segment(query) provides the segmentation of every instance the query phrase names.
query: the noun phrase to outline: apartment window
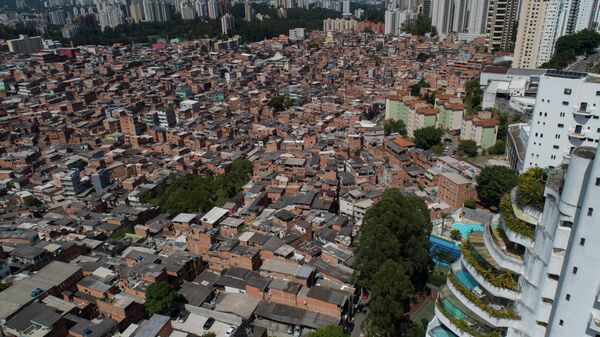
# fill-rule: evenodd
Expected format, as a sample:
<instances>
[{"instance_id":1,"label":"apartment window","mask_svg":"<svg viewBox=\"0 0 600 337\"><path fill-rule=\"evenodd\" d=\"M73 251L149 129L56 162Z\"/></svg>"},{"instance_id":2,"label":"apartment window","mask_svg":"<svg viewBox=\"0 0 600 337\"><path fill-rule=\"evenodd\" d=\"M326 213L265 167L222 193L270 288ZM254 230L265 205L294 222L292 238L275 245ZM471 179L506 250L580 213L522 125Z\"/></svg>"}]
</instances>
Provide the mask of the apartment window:
<instances>
[{"instance_id":1,"label":"apartment window","mask_svg":"<svg viewBox=\"0 0 600 337\"><path fill-rule=\"evenodd\" d=\"M600 178L596 178L595 183L596 186L600 186Z\"/></svg>"},{"instance_id":2,"label":"apartment window","mask_svg":"<svg viewBox=\"0 0 600 337\"><path fill-rule=\"evenodd\" d=\"M566 299L568 301L570 301L570 296L571 298L570 294L566 294L565 300Z\"/></svg>"},{"instance_id":3,"label":"apartment window","mask_svg":"<svg viewBox=\"0 0 600 337\"><path fill-rule=\"evenodd\" d=\"M580 245L583 246L585 245L585 240L586 242L585 238L581 238L580 241Z\"/></svg>"},{"instance_id":4,"label":"apartment window","mask_svg":"<svg viewBox=\"0 0 600 337\"><path fill-rule=\"evenodd\" d=\"M592 216L593 214L593 208L588 208L587 214L588 216Z\"/></svg>"},{"instance_id":5,"label":"apartment window","mask_svg":"<svg viewBox=\"0 0 600 337\"><path fill-rule=\"evenodd\" d=\"M550 274L549 272L548 277L548 278L553 280L557 281L559 280L559 276L556 274Z\"/></svg>"},{"instance_id":6,"label":"apartment window","mask_svg":"<svg viewBox=\"0 0 600 337\"><path fill-rule=\"evenodd\" d=\"M572 272L573 274L577 274L578 268L579 267L573 267Z\"/></svg>"},{"instance_id":7,"label":"apartment window","mask_svg":"<svg viewBox=\"0 0 600 337\"><path fill-rule=\"evenodd\" d=\"M564 101L563 100L562 105L567 106L569 105L569 102L568 101Z\"/></svg>"},{"instance_id":8,"label":"apartment window","mask_svg":"<svg viewBox=\"0 0 600 337\"><path fill-rule=\"evenodd\" d=\"M596 91L596 96L600 96L600 91Z\"/></svg>"},{"instance_id":9,"label":"apartment window","mask_svg":"<svg viewBox=\"0 0 600 337\"><path fill-rule=\"evenodd\" d=\"M559 149L559 146L558 145L554 145L553 148L555 149Z\"/></svg>"},{"instance_id":10,"label":"apartment window","mask_svg":"<svg viewBox=\"0 0 600 337\"><path fill-rule=\"evenodd\" d=\"M559 322L559 326L561 326L562 327L564 323L564 320L561 319Z\"/></svg>"},{"instance_id":11,"label":"apartment window","mask_svg":"<svg viewBox=\"0 0 600 337\"><path fill-rule=\"evenodd\" d=\"M567 88L564 89L564 94L566 95L570 95L572 91L571 89Z\"/></svg>"},{"instance_id":12,"label":"apartment window","mask_svg":"<svg viewBox=\"0 0 600 337\"><path fill-rule=\"evenodd\" d=\"M561 128L565 127L564 126L564 124L560 123L558 123L558 127Z\"/></svg>"}]
</instances>

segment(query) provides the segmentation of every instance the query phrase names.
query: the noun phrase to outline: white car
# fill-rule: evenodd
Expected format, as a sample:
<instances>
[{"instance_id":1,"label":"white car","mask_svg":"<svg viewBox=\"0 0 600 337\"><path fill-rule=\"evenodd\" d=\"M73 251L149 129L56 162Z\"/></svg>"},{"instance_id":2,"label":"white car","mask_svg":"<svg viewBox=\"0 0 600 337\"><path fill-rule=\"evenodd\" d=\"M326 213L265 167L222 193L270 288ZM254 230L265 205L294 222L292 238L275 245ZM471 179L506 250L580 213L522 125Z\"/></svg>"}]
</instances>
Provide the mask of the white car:
<instances>
[{"instance_id":1,"label":"white car","mask_svg":"<svg viewBox=\"0 0 600 337\"><path fill-rule=\"evenodd\" d=\"M226 330L225 334L228 336L232 335L233 333L236 329L236 327L235 326L231 326Z\"/></svg>"}]
</instances>

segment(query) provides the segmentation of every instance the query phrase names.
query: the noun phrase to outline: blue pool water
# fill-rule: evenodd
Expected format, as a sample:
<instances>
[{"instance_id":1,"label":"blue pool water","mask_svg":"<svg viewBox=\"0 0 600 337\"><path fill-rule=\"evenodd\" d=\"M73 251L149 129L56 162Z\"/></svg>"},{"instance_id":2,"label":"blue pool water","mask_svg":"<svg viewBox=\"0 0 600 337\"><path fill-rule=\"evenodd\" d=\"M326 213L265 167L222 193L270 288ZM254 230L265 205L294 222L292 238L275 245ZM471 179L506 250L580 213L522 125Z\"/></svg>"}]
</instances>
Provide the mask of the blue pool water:
<instances>
[{"instance_id":1,"label":"blue pool water","mask_svg":"<svg viewBox=\"0 0 600 337\"><path fill-rule=\"evenodd\" d=\"M449 313L454 317L460 319L464 319L468 316L464 313L453 305L451 302L444 298L443 300L442 298L442 304L445 310Z\"/></svg>"},{"instance_id":2,"label":"blue pool water","mask_svg":"<svg viewBox=\"0 0 600 337\"><path fill-rule=\"evenodd\" d=\"M461 269L455 273L455 275L459 282L464 285L464 286L470 290L474 289L478 284L474 278L466 271Z\"/></svg>"},{"instance_id":3,"label":"blue pool water","mask_svg":"<svg viewBox=\"0 0 600 337\"><path fill-rule=\"evenodd\" d=\"M452 228L458 230L463 238L467 238L469 236L471 232L483 232L485 227L481 224L470 224L458 223L454 223L453 225L452 223Z\"/></svg>"},{"instance_id":4,"label":"blue pool water","mask_svg":"<svg viewBox=\"0 0 600 337\"><path fill-rule=\"evenodd\" d=\"M455 334L448 330L443 327L439 326L441 327L437 327L431 331L433 336L438 337L457 337Z\"/></svg>"}]
</instances>

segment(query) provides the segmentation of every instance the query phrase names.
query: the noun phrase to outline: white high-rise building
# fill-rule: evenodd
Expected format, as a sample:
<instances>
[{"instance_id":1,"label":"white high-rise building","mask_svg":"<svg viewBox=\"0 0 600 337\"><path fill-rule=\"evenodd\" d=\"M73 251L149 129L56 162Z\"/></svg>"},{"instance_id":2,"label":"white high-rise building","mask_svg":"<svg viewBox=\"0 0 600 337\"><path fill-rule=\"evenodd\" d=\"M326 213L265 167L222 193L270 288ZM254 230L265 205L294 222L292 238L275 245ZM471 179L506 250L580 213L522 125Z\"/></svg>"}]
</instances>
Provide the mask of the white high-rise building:
<instances>
[{"instance_id":1,"label":"white high-rise building","mask_svg":"<svg viewBox=\"0 0 600 337\"><path fill-rule=\"evenodd\" d=\"M523 0L521 7L513 65L517 68L537 68L550 59L554 52L555 43L561 36L572 34L584 29L596 27L598 4L597 0Z\"/></svg>"},{"instance_id":2,"label":"white high-rise building","mask_svg":"<svg viewBox=\"0 0 600 337\"><path fill-rule=\"evenodd\" d=\"M224 35L228 35L234 28L234 16L228 13L221 17L221 22L222 34Z\"/></svg>"},{"instance_id":3,"label":"white high-rise building","mask_svg":"<svg viewBox=\"0 0 600 337\"><path fill-rule=\"evenodd\" d=\"M400 35L402 30L402 25L408 21L413 19L416 15L415 13L407 10L392 9L394 10L386 10L385 15L385 20L384 33L387 35Z\"/></svg>"},{"instance_id":4,"label":"white high-rise building","mask_svg":"<svg viewBox=\"0 0 600 337\"><path fill-rule=\"evenodd\" d=\"M446 285L439 290L434 319L429 323L427 336L445 336L454 335L462 337L483 336L535 337L596 336L600 333L600 271L597 266L600 261L600 253L597 240L600 236L600 210L598 202L600 195L600 155L596 155L597 143L595 147L578 147L572 152L567 170L555 169L549 172L545 182L543 207L525 204L517 187L507 197L503 215L486 224L483 232L472 232L462 243L462 256L453 265Z\"/></svg>"},{"instance_id":5,"label":"white high-rise building","mask_svg":"<svg viewBox=\"0 0 600 337\"><path fill-rule=\"evenodd\" d=\"M548 71L545 75L541 76L531 121L531 126L523 162L523 171L533 166L544 167L556 167L567 161L573 150L580 146L596 146L600 140L600 75L580 73L553 71Z\"/></svg>"},{"instance_id":6,"label":"white high-rise building","mask_svg":"<svg viewBox=\"0 0 600 337\"><path fill-rule=\"evenodd\" d=\"M475 36L484 35L489 27L490 7L493 1L487 0L432 0L432 25L436 27L438 32L443 35L454 33L465 34Z\"/></svg>"},{"instance_id":7,"label":"white high-rise building","mask_svg":"<svg viewBox=\"0 0 600 337\"><path fill-rule=\"evenodd\" d=\"M205 18L208 17L208 6L206 0L197 0L194 2L194 6L197 16L201 18Z\"/></svg>"},{"instance_id":8,"label":"white high-rise building","mask_svg":"<svg viewBox=\"0 0 600 337\"><path fill-rule=\"evenodd\" d=\"M207 7L208 5L208 15L210 19L215 19L219 17L220 15L220 9L218 0L208 0Z\"/></svg>"}]
</instances>

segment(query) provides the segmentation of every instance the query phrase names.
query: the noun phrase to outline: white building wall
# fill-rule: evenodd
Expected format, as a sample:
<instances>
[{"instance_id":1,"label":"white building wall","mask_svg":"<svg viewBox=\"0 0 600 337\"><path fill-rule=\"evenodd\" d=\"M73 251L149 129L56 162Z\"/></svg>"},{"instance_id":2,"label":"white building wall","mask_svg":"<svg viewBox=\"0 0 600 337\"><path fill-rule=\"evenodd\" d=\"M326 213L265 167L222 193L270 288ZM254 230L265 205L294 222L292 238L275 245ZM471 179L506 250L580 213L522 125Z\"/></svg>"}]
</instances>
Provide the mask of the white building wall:
<instances>
[{"instance_id":1,"label":"white building wall","mask_svg":"<svg viewBox=\"0 0 600 337\"><path fill-rule=\"evenodd\" d=\"M537 94L535 106L532 116L531 128L524 160L524 171L533 166L544 167L556 167L567 160L572 150L579 146L597 146L600 134L600 78L597 74L578 78L565 78L547 74L541 77ZM587 103L588 115L577 112L581 107L581 103Z\"/></svg>"}]
</instances>

